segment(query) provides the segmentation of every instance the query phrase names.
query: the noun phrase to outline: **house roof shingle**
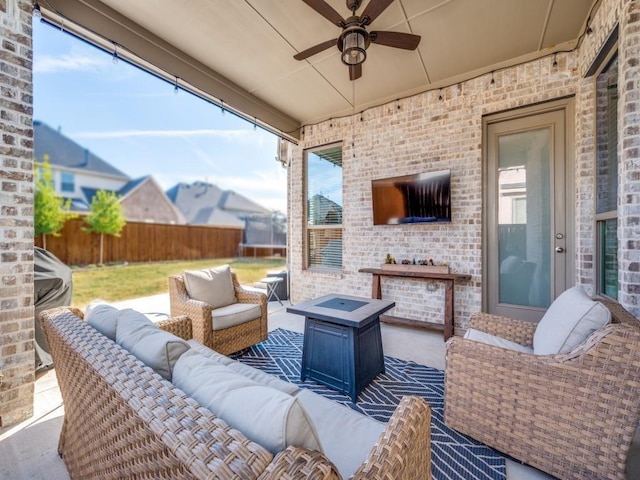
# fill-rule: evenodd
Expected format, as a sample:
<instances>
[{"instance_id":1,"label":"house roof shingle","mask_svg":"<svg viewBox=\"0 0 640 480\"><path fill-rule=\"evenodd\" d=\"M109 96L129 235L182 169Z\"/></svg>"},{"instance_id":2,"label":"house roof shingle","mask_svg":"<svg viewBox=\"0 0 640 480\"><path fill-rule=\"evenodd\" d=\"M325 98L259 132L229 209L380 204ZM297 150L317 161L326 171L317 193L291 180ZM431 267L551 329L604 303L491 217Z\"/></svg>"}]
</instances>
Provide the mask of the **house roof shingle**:
<instances>
[{"instance_id":1,"label":"house roof shingle","mask_svg":"<svg viewBox=\"0 0 640 480\"><path fill-rule=\"evenodd\" d=\"M49 164L63 167L77 169L82 169L96 173L120 177L126 180L128 176L88 150L46 124L38 120L34 120L34 156L37 162L43 162L45 155L49 155Z\"/></svg>"},{"instance_id":2,"label":"house roof shingle","mask_svg":"<svg viewBox=\"0 0 640 480\"><path fill-rule=\"evenodd\" d=\"M152 176L148 175L130 181L122 187L116 192L120 196L125 196L133 190L138 186L150 178Z\"/></svg>"},{"instance_id":3,"label":"house roof shingle","mask_svg":"<svg viewBox=\"0 0 640 480\"><path fill-rule=\"evenodd\" d=\"M242 215L265 215L270 214L269 210L241 195L230 190L223 190L213 184L206 182L195 182L191 184L179 183L165 193L185 217L190 224L226 225L240 226L244 225Z\"/></svg>"}]
</instances>

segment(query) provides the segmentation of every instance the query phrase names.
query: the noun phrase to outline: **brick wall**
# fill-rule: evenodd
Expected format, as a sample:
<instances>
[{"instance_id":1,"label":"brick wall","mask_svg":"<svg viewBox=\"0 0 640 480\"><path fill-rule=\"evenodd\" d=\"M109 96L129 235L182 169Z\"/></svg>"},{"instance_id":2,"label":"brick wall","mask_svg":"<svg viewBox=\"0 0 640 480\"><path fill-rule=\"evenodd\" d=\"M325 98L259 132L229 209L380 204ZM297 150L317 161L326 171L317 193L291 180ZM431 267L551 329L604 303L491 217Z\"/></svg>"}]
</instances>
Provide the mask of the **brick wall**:
<instances>
[{"instance_id":1,"label":"brick wall","mask_svg":"<svg viewBox=\"0 0 640 480\"><path fill-rule=\"evenodd\" d=\"M453 271L471 273L470 283L456 285L455 296L456 328L465 328L470 314L482 310L482 180L483 116L570 96L575 97L575 150L576 280L593 292L594 276L594 191L595 157L593 131L595 81L584 76L620 17L620 45L627 50L621 60L620 79L627 79L621 96L627 100L622 112L620 225L625 241L620 250L621 302L633 311L640 302L639 281L640 170L638 156L640 146L638 61L640 20L637 0L604 0L591 23L594 33L585 36L578 51L557 54L558 68L553 67L553 57L544 58L495 73L493 86L490 74L437 91L426 92L343 118L305 126L300 144L292 147L290 170L290 257L292 302L336 291L355 295L370 296L371 275L358 273L358 268L379 266L388 252L400 257L417 258L431 257L449 264ZM343 271L335 275L303 269L303 206L303 149L333 142L343 142ZM452 224L373 227L370 184L372 179L442 169L452 169ZM424 282L387 279L383 282L383 297L397 301L395 315L421 320L442 321L442 286L436 292L427 292Z\"/></svg>"},{"instance_id":2,"label":"brick wall","mask_svg":"<svg viewBox=\"0 0 640 480\"><path fill-rule=\"evenodd\" d=\"M619 86L620 99L619 108L619 171L619 205L618 209L619 251L619 299L636 317L640 317L640 0L623 2L620 23L620 37L619 58L621 67Z\"/></svg>"},{"instance_id":3,"label":"brick wall","mask_svg":"<svg viewBox=\"0 0 640 480\"><path fill-rule=\"evenodd\" d=\"M33 273L33 190L32 167L33 136L32 119L32 85L31 2L27 0L0 1L0 127L2 131L0 146L0 369L4 376L0 384L0 426L11 425L31 416L33 412L34 366Z\"/></svg>"},{"instance_id":4,"label":"brick wall","mask_svg":"<svg viewBox=\"0 0 640 480\"><path fill-rule=\"evenodd\" d=\"M173 224L185 224L184 218L166 196L161 188L153 178L149 177L140 185L121 200L124 215L128 221L151 222Z\"/></svg>"}]
</instances>

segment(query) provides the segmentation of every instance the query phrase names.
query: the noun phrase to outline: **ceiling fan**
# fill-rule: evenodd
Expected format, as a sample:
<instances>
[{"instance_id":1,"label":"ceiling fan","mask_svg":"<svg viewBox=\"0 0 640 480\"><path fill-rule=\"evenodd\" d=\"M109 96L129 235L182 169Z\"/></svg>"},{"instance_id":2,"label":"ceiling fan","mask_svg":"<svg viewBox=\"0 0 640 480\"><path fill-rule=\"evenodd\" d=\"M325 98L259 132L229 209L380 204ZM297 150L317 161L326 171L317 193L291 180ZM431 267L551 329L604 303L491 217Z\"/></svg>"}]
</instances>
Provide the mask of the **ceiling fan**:
<instances>
[{"instance_id":1,"label":"ceiling fan","mask_svg":"<svg viewBox=\"0 0 640 480\"><path fill-rule=\"evenodd\" d=\"M342 33L337 38L326 41L311 47L295 55L294 59L303 60L335 45L340 50L342 62L349 66L349 77L352 82L362 76L362 64L366 58L366 50L371 42L382 45L409 50L415 50L421 40L420 36L406 33L390 31L373 31L369 32L365 29L395 0L371 0L360 16L355 15L363 0L346 0L347 7L353 14L345 20L336 10L323 0L302 0L321 15L342 29Z\"/></svg>"}]
</instances>

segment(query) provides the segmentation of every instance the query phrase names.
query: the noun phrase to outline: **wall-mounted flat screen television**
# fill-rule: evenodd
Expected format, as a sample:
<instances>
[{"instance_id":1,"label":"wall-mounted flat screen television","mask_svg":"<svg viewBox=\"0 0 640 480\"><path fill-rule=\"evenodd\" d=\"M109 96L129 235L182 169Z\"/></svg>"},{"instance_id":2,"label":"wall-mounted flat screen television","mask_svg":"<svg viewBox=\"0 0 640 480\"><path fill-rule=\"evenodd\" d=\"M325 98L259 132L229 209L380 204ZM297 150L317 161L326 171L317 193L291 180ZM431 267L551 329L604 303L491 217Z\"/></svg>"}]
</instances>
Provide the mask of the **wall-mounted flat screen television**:
<instances>
[{"instance_id":1,"label":"wall-mounted flat screen television","mask_svg":"<svg viewBox=\"0 0 640 480\"><path fill-rule=\"evenodd\" d=\"M372 180L372 201L374 225L401 224L409 224L431 222L451 222L450 170L439 171Z\"/></svg>"}]
</instances>

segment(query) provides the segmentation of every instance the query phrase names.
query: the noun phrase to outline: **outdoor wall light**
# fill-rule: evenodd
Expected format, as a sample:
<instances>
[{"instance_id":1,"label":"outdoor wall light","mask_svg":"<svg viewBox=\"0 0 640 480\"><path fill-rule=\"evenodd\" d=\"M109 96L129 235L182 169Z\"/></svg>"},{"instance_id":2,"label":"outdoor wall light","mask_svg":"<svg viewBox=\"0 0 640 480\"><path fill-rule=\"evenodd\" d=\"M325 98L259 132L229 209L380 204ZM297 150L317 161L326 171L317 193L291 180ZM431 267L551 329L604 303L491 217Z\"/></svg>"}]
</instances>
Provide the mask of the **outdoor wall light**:
<instances>
[{"instance_id":1,"label":"outdoor wall light","mask_svg":"<svg viewBox=\"0 0 640 480\"><path fill-rule=\"evenodd\" d=\"M41 19L42 17L42 15L40 7L37 1L33 3L33 7L32 14L33 18L37 19Z\"/></svg>"}]
</instances>

